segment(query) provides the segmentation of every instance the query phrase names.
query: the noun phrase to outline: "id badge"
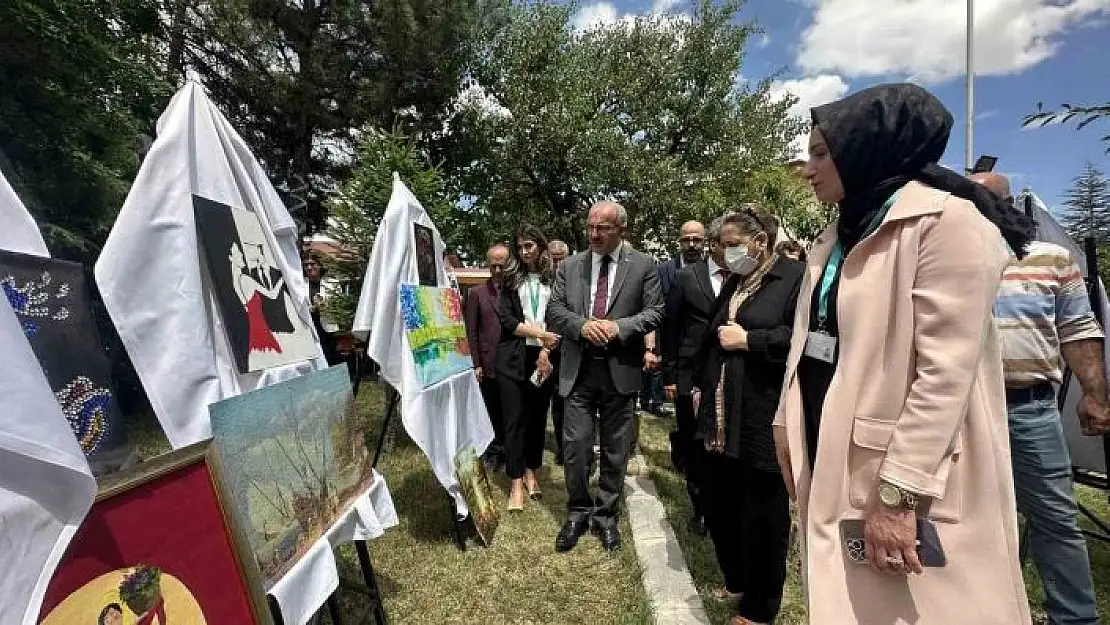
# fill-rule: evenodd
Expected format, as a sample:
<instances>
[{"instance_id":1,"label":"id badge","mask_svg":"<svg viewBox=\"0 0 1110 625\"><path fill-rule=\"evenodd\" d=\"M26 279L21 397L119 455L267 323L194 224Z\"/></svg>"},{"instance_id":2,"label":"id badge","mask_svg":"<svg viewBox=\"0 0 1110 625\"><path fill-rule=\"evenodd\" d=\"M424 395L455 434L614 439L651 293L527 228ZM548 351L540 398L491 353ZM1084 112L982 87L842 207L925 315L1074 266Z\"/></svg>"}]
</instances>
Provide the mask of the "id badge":
<instances>
[{"instance_id":1,"label":"id badge","mask_svg":"<svg viewBox=\"0 0 1110 625\"><path fill-rule=\"evenodd\" d=\"M837 338L820 331L812 331L808 333L804 351L804 355L826 363L832 364L834 362L837 343Z\"/></svg>"}]
</instances>

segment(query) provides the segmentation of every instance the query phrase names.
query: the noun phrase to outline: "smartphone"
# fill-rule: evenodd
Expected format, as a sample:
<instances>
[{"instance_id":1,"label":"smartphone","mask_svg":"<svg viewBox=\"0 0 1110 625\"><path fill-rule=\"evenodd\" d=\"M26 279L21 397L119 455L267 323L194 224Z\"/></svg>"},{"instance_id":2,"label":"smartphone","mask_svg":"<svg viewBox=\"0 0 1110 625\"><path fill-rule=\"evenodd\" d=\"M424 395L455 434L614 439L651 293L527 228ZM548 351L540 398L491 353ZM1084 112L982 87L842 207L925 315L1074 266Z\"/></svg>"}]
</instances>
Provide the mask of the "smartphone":
<instances>
[{"instance_id":1,"label":"smartphone","mask_svg":"<svg viewBox=\"0 0 1110 625\"><path fill-rule=\"evenodd\" d=\"M940 568L946 565L947 559L934 524L931 520L923 518L917 518L917 552L923 567ZM840 522L840 531L845 553L849 560L856 564L867 564L868 560L866 552L862 519L847 519Z\"/></svg>"}]
</instances>

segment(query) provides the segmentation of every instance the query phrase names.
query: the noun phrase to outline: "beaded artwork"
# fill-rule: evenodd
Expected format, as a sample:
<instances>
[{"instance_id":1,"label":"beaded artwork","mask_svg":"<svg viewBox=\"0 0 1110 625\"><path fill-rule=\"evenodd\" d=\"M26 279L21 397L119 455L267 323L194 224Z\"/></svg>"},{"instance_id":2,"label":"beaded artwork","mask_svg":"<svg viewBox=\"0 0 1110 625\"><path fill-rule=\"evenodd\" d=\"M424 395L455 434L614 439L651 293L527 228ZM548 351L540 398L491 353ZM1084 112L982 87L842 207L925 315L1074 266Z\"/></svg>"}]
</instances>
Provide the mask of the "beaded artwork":
<instances>
[{"instance_id":1,"label":"beaded artwork","mask_svg":"<svg viewBox=\"0 0 1110 625\"><path fill-rule=\"evenodd\" d=\"M111 394L107 389L97 388L87 377L79 376L55 394L65 416L72 428L84 453L88 455L97 451L106 431L108 412L111 402Z\"/></svg>"},{"instance_id":2,"label":"beaded artwork","mask_svg":"<svg viewBox=\"0 0 1110 625\"><path fill-rule=\"evenodd\" d=\"M21 323L25 335L30 339L37 334L41 326L38 320L47 318L57 321L63 321L69 318L69 309L65 306L57 306L51 311L51 300L63 300L70 294L70 285L64 282L57 286L53 293L48 292L52 286L53 280L49 272L43 272L39 281L26 282L22 287L18 286L14 276L9 275L0 280L0 286Z\"/></svg>"}]
</instances>

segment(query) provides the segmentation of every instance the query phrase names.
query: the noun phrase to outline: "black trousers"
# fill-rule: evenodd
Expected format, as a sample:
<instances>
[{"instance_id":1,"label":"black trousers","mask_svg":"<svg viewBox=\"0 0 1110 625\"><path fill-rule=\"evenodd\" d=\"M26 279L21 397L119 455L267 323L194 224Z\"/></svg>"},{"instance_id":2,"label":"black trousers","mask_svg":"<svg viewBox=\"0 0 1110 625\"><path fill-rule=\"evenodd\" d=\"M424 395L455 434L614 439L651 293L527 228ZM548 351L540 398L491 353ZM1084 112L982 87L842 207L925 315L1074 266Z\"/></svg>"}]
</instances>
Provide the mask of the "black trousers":
<instances>
[{"instance_id":1,"label":"black trousers","mask_svg":"<svg viewBox=\"0 0 1110 625\"><path fill-rule=\"evenodd\" d=\"M740 460L715 453L703 452L703 465L705 469L705 502L707 506L707 523L728 592L744 594L739 604L739 615L758 622L772 622L779 612L786 575L786 561L791 527L788 496L780 474L755 469Z\"/></svg>"},{"instance_id":2,"label":"black trousers","mask_svg":"<svg viewBox=\"0 0 1110 625\"><path fill-rule=\"evenodd\" d=\"M705 517L705 507L702 501L702 456L704 452L703 442L695 437L697 426L697 417L694 410L692 395L678 395L675 399L677 429L671 435L672 455L672 463L684 473L689 497L695 518Z\"/></svg>"},{"instance_id":3,"label":"black trousers","mask_svg":"<svg viewBox=\"0 0 1110 625\"><path fill-rule=\"evenodd\" d=\"M556 455L560 457L564 456L564 445L563 430L565 406L565 399L557 393L553 393L551 404L551 413L556 445ZM556 372L551 375L557 381L557 372Z\"/></svg>"},{"instance_id":4,"label":"black trousers","mask_svg":"<svg viewBox=\"0 0 1110 625\"><path fill-rule=\"evenodd\" d=\"M494 438L484 455L490 458L500 458L504 456L504 425L500 387L496 378L485 377L480 383L480 389L494 432Z\"/></svg>"},{"instance_id":5,"label":"black trousers","mask_svg":"<svg viewBox=\"0 0 1110 625\"><path fill-rule=\"evenodd\" d=\"M498 377L501 393L505 435L506 475L511 479L522 478L526 469L534 470L541 468L548 410L555 381L550 376L540 387L536 387L529 379L534 371L539 348L528 347L526 380L515 380L502 375Z\"/></svg>"},{"instance_id":6,"label":"black trousers","mask_svg":"<svg viewBox=\"0 0 1110 625\"><path fill-rule=\"evenodd\" d=\"M570 393L565 400L564 432L565 476L568 493L568 512L572 520L592 519L597 525L608 526L616 522L634 431L634 409L635 394L619 394L613 383L607 361L603 359L591 359L587 358L581 365L578 377ZM597 498L593 498L588 490L593 456L595 425L593 415L599 413L601 455Z\"/></svg>"}]
</instances>

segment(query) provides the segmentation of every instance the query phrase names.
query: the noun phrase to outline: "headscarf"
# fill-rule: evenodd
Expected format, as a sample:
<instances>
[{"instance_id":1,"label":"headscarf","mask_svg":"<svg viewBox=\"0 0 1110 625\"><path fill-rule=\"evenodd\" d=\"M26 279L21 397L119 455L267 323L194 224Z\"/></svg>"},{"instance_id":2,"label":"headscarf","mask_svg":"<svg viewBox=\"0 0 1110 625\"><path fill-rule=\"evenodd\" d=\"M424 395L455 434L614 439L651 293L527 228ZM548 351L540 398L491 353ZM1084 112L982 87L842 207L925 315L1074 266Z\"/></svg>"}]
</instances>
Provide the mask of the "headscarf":
<instances>
[{"instance_id":1,"label":"headscarf","mask_svg":"<svg viewBox=\"0 0 1110 625\"><path fill-rule=\"evenodd\" d=\"M996 225L1011 248L1021 259L1027 244L1034 236L1035 224L1024 215L1005 204L984 187L937 164L945 150L953 123L953 116L934 95L917 85L905 83L880 85L863 90L841 100L811 109L813 124L821 129L843 185L846 197L839 203L838 236L845 249L851 249L860 240L885 201L897 190L912 179L972 202L984 217Z\"/></svg>"}]
</instances>

